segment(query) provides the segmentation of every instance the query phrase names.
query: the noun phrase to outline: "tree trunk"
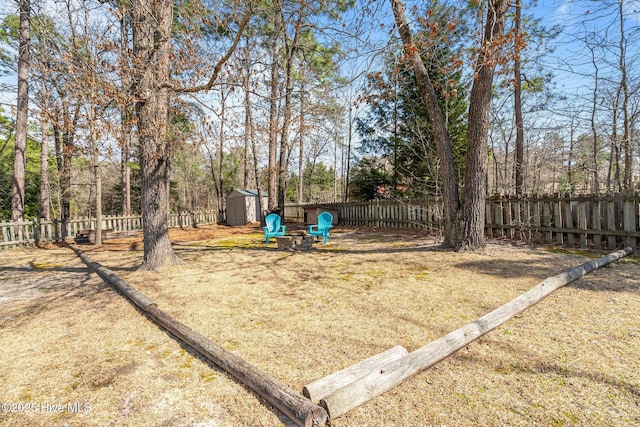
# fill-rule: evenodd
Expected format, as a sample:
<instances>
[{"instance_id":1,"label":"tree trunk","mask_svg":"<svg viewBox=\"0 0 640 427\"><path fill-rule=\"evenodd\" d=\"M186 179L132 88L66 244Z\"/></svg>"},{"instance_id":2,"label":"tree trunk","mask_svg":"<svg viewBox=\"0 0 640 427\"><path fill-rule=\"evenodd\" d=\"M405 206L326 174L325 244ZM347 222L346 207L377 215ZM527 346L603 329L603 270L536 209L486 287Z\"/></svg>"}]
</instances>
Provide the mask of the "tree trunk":
<instances>
[{"instance_id":1,"label":"tree trunk","mask_svg":"<svg viewBox=\"0 0 640 427\"><path fill-rule=\"evenodd\" d=\"M278 206L284 219L284 212L286 189L288 180L289 140L289 128L291 121L292 111L291 107L294 81L293 74L293 63L297 50L302 18L302 11L300 11L295 27L295 34L290 46L288 46L287 52L285 76L285 94L283 120L280 143L279 169L278 180Z\"/></svg>"},{"instance_id":2,"label":"tree trunk","mask_svg":"<svg viewBox=\"0 0 640 427\"><path fill-rule=\"evenodd\" d=\"M487 148L493 77L497 59L497 49L495 41L503 31L508 4L507 0L492 0L488 4L485 32L476 65L474 82L472 87L470 99L467 138L468 145L465 160L465 182L460 221L460 231L455 246L455 250L476 250L484 247L485 207L488 154Z\"/></svg>"},{"instance_id":3,"label":"tree trunk","mask_svg":"<svg viewBox=\"0 0 640 427\"><path fill-rule=\"evenodd\" d=\"M349 97L349 111L348 118L349 122L348 127L348 132L347 139L348 137L347 148L346 171L345 176L344 191L344 195L343 202L349 202L349 188L350 174L351 152L352 141L353 127L353 122L351 100L351 94Z\"/></svg>"},{"instance_id":4,"label":"tree trunk","mask_svg":"<svg viewBox=\"0 0 640 427\"><path fill-rule=\"evenodd\" d=\"M619 103L621 95L621 86L619 86L616 95L612 109L612 122L611 147L609 165L607 190L610 192L621 191L622 187L620 177L620 145L618 139L618 119Z\"/></svg>"},{"instance_id":5,"label":"tree trunk","mask_svg":"<svg viewBox=\"0 0 640 427\"><path fill-rule=\"evenodd\" d=\"M249 37L247 37L244 52L244 67L246 71L246 75L244 77L243 82L245 93L245 98L244 102L245 112L244 143L243 170L243 188L249 188L249 183L250 171L249 158L250 154L251 114L250 108L251 104L250 97L251 89L250 91L251 69L251 59L249 45Z\"/></svg>"},{"instance_id":6,"label":"tree trunk","mask_svg":"<svg viewBox=\"0 0 640 427\"><path fill-rule=\"evenodd\" d=\"M12 220L17 221L22 220L24 216L25 178L26 151L27 131L28 105L28 85L30 62L30 0L19 0L20 19L19 40L18 73L18 83L15 140L12 191Z\"/></svg>"},{"instance_id":7,"label":"tree trunk","mask_svg":"<svg viewBox=\"0 0 640 427\"><path fill-rule=\"evenodd\" d=\"M122 107L121 115L122 113L121 123L122 131L121 154L121 163L120 167L121 177L121 193L122 215L127 216L131 215L131 187L130 183L131 171L129 164L130 158L132 113L129 106L127 105Z\"/></svg>"},{"instance_id":8,"label":"tree trunk","mask_svg":"<svg viewBox=\"0 0 640 427\"><path fill-rule=\"evenodd\" d=\"M141 269L158 270L167 265L181 262L172 249L168 231L170 162L170 148L166 134L168 117L169 99L168 88L162 84L168 83L170 62L172 11L173 3L169 0L159 0L151 5L143 0L132 1L134 87L136 99L135 107L139 137L140 161L142 177L141 209L143 226L144 248L144 259Z\"/></svg>"},{"instance_id":9,"label":"tree trunk","mask_svg":"<svg viewBox=\"0 0 640 427\"><path fill-rule=\"evenodd\" d=\"M94 182L95 186L96 201L95 202L95 221L96 219L94 245L102 245L102 189L100 164L98 144L98 137L96 129L97 124L96 121L96 114L94 101L92 100L91 110L90 125L91 130L90 135L93 151Z\"/></svg>"},{"instance_id":10,"label":"tree trunk","mask_svg":"<svg viewBox=\"0 0 640 427\"><path fill-rule=\"evenodd\" d=\"M268 183L267 187L268 195L268 209L271 210L277 205L277 196L276 192L277 188L277 150L278 118L278 99L279 73L280 47L280 36L283 25L279 11L282 10L282 0L277 0L274 8L273 21L271 79L270 105L269 118L269 144L268 167Z\"/></svg>"},{"instance_id":11,"label":"tree trunk","mask_svg":"<svg viewBox=\"0 0 640 427\"><path fill-rule=\"evenodd\" d=\"M130 169L129 164L130 158L131 140L134 117L134 112L131 105L126 98L122 102L120 109L121 118L120 121L122 139L120 144L121 152L121 163L120 167L121 179L121 195L122 215L127 216L131 215ZM127 7L127 3L122 1L121 6L122 17L120 21L121 50L120 53L120 74L123 86L127 88L130 84L130 68L128 52L129 44L130 12Z\"/></svg>"},{"instance_id":12,"label":"tree trunk","mask_svg":"<svg viewBox=\"0 0 640 427\"><path fill-rule=\"evenodd\" d=\"M414 71L419 92L428 113L434 139L440 156L444 206L444 246L449 246L457 250L470 250L481 249L484 245L484 229L487 168L487 148L491 91L496 61L495 38L503 31L507 2L503 0L493 0L489 2L484 36L477 60L469 110L469 120L467 136L468 146L465 161L465 181L463 202L461 207L451 143L443 113L439 106L436 93L409 28L404 11L404 4L398 0L390 0L396 22L404 47L405 53Z\"/></svg>"},{"instance_id":13,"label":"tree trunk","mask_svg":"<svg viewBox=\"0 0 640 427\"><path fill-rule=\"evenodd\" d=\"M624 25L625 20L624 11L624 0L619 0L618 7L620 22L620 39L619 43L620 57L619 62L621 77L621 85L623 97L622 100L623 124L623 139L622 144L625 153L624 160L624 180L623 189L629 189L633 188L633 147L630 140L631 136L629 108L628 106L630 97L627 78L626 53L626 41Z\"/></svg>"},{"instance_id":14,"label":"tree trunk","mask_svg":"<svg viewBox=\"0 0 640 427\"><path fill-rule=\"evenodd\" d=\"M41 141L40 166L40 176L39 217L45 221L49 221L50 217L50 211L49 207L50 203L50 194L49 175L48 171L49 167L49 147L48 143L49 137L49 123L45 113L43 111L41 118L41 132L42 136Z\"/></svg>"},{"instance_id":15,"label":"tree trunk","mask_svg":"<svg viewBox=\"0 0 640 427\"><path fill-rule=\"evenodd\" d=\"M259 172L258 159L255 140L255 130L253 126L253 122L251 112L249 108L250 139L252 150L254 172L256 179L256 188L258 196L257 201L257 209L260 215L260 225L263 226L265 225L264 218L263 214L266 207L262 205L263 200L262 193L263 195L262 186L259 177Z\"/></svg>"},{"instance_id":16,"label":"tree trunk","mask_svg":"<svg viewBox=\"0 0 640 427\"><path fill-rule=\"evenodd\" d=\"M570 134L569 149L567 163L567 176L568 184L570 188L570 192L573 193L575 189L575 185L573 164L574 160L575 136L575 130L577 126L573 123L576 119L574 116L571 121Z\"/></svg>"},{"instance_id":17,"label":"tree trunk","mask_svg":"<svg viewBox=\"0 0 640 427\"><path fill-rule=\"evenodd\" d=\"M452 247L457 242L458 226L457 221L459 206L458 182L456 177L452 146L448 132L444 115L439 105L436 93L425 66L421 59L419 49L415 46L411 32L404 12L405 8L404 4L398 0L390 0L398 30L404 46L405 53L414 72L420 95L426 107L432 129L434 140L436 144L441 164L440 171L442 177L444 210L444 247Z\"/></svg>"},{"instance_id":18,"label":"tree trunk","mask_svg":"<svg viewBox=\"0 0 640 427\"><path fill-rule=\"evenodd\" d=\"M517 195L522 195L524 181L523 174L524 152L524 131L522 110L521 87L522 78L521 75L521 34L520 30L521 24L521 20L522 0L516 0L515 9L516 9L515 20L515 30L514 39L515 43L514 76L514 103L516 130L515 177L515 191Z\"/></svg>"},{"instance_id":19,"label":"tree trunk","mask_svg":"<svg viewBox=\"0 0 640 427\"><path fill-rule=\"evenodd\" d=\"M300 101L299 134L298 173L298 190L297 203L304 203L303 189L304 161L304 134L305 130L304 117L304 108L305 104L304 101L305 97L304 84L302 84L300 96Z\"/></svg>"},{"instance_id":20,"label":"tree trunk","mask_svg":"<svg viewBox=\"0 0 640 427\"><path fill-rule=\"evenodd\" d=\"M590 118L592 135L593 140L592 149L593 175L592 191L597 195L600 191L599 166L598 162L599 148L598 136L596 118L598 104L599 82L599 66L595 56L594 48L590 48L592 64L595 70L594 77L594 85L592 97L592 109Z\"/></svg>"},{"instance_id":21,"label":"tree trunk","mask_svg":"<svg viewBox=\"0 0 640 427\"><path fill-rule=\"evenodd\" d=\"M62 159L62 172L60 178L60 186L62 194L62 210L61 214L62 228L61 238L65 239L68 235L67 224L70 219L71 191L71 161L75 147L73 141L73 136L65 130L62 135L62 150L63 154Z\"/></svg>"},{"instance_id":22,"label":"tree trunk","mask_svg":"<svg viewBox=\"0 0 640 427\"><path fill-rule=\"evenodd\" d=\"M221 89L221 105L220 122L219 145L219 170L218 174L219 184L218 203L219 215L223 216L225 208L224 174L224 156L225 134L224 130L225 126L226 100L228 93L225 93L224 89Z\"/></svg>"}]
</instances>

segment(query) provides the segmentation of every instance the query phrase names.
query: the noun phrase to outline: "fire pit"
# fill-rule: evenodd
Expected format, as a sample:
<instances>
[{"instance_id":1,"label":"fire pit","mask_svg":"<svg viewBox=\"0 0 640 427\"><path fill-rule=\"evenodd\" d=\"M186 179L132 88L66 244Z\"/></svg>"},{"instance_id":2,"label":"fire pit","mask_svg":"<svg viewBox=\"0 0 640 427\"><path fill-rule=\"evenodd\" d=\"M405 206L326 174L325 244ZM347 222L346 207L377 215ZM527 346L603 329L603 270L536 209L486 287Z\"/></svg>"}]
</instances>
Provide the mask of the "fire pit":
<instances>
[{"instance_id":1,"label":"fire pit","mask_svg":"<svg viewBox=\"0 0 640 427\"><path fill-rule=\"evenodd\" d=\"M313 242L314 236L303 233L293 234L281 236L276 236L277 246L279 250L302 251L307 251L312 249Z\"/></svg>"}]
</instances>

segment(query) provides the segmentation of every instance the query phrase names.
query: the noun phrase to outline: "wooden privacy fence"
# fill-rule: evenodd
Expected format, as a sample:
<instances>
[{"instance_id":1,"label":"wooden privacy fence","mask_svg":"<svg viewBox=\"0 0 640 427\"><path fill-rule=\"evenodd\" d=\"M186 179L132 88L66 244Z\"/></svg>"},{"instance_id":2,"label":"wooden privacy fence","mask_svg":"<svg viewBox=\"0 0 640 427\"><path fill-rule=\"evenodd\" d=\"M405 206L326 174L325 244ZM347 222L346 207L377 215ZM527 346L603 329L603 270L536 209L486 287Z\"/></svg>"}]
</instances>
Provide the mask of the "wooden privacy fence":
<instances>
[{"instance_id":1,"label":"wooden privacy fence","mask_svg":"<svg viewBox=\"0 0 640 427\"><path fill-rule=\"evenodd\" d=\"M493 196L486 199L486 233L489 238L503 238L583 248L611 249L629 246L636 249L640 238L640 194L636 191L604 195L569 195ZM363 226L392 228L442 230L442 204L438 198L406 201L384 201L349 203L333 203L310 205L290 205L285 207L286 220L303 220L304 207L317 207L338 210L339 224L349 226Z\"/></svg>"},{"instance_id":2,"label":"wooden privacy fence","mask_svg":"<svg viewBox=\"0 0 640 427\"><path fill-rule=\"evenodd\" d=\"M36 245L42 242L61 241L77 236L82 230L95 230L96 218L75 218L64 222L58 219L46 221L33 219L29 221L9 222L0 222L0 249L24 245ZM174 228L190 226L195 226L199 224L215 224L218 220L218 212L195 212L193 213L178 213L169 215L169 227ZM142 230L142 219L140 215L130 216L103 216L102 221L102 229L112 232L121 233L133 232Z\"/></svg>"},{"instance_id":3,"label":"wooden privacy fence","mask_svg":"<svg viewBox=\"0 0 640 427\"><path fill-rule=\"evenodd\" d=\"M584 196L580 195L547 195L528 197L488 197L486 204L486 230L488 237L506 238L582 248L611 249L628 246L636 250L640 236L639 221L640 196L638 191L609 195Z\"/></svg>"},{"instance_id":4,"label":"wooden privacy fence","mask_svg":"<svg viewBox=\"0 0 640 427\"><path fill-rule=\"evenodd\" d=\"M286 205L285 210L285 219L303 221L304 208L315 207L337 210L340 224L350 226L362 226L407 229L426 229L440 230L442 226L442 204L438 198L406 201L383 201L361 202Z\"/></svg>"}]
</instances>

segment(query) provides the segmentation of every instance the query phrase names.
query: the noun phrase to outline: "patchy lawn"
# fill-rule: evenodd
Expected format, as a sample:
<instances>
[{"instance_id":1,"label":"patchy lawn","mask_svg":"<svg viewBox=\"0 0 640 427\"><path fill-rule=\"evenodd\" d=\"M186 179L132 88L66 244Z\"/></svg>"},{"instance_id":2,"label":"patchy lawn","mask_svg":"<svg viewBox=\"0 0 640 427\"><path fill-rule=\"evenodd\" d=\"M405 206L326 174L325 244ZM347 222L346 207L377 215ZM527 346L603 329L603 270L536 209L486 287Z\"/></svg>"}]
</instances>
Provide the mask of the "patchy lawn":
<instances>
[{"instance_id":1,"label":"patchy lawn","mask_svg":"<svg viewBox=\"0 0 640 427\"><path fill-rule=\"evenodd\" d=\"M382 230L336 229L327 245L316 244L311 252L281 252L274 243L265 246L259 229L212 226L193 230L172 230L172 241L185 264L157 273L135 271L143 256L140 238L109 240L100 248L83 244L82 249L94 260L111 269L177 319L250 362L298 392L310 382L397 345L414 350L500 306L546 279L600 254L574 253L492 242L483 253L453 253L440 250L430 235ZM90 272L70 248L52 248L0 251L0 425L260 426L292 425L285 416L220 370L197 357L146 318L114 290ZM334 421L335 426L506 425L640 425L640 265L637 258L629 258L595 272L559 290L535 306L430 369Z\"/></svg>"}]
</instances>

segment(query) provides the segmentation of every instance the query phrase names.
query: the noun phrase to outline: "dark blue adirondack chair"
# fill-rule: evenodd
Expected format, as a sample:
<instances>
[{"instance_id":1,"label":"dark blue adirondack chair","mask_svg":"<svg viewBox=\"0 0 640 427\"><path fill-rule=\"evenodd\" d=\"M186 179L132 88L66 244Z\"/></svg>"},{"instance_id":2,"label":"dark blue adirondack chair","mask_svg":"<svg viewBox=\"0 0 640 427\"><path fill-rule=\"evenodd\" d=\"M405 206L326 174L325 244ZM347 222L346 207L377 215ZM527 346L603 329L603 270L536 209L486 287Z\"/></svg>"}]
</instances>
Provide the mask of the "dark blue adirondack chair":
<instances>
[{"instance_id":1,"label":"dark blue adirondack chair","mask_svg":"<svg viewBox=\"0 0 640 427\"><path fill-rule=\"evenodd\" d=\"M332 223L333 217L331 213L327 212L322 212L318 217L318 224L308 226L308 234L315 236L323 236L323 243L326 244L327 239L329 236L329 229L333 227Z\"/></svg>"},{"instance_id":2,"label":"dark blue adirondack chair","mask_svg":"<svg viewBox=\"0 0 640 427\"><path fill-rule=\"evenodd\" d=\"M266 216L265 221L266 226L264 228L265 239L265 243L269 244L269 237L274 236L283 236L285 233L286 226L281 225L281 217L278 215L273 213Z\"/></svg>"}]
</instances>

